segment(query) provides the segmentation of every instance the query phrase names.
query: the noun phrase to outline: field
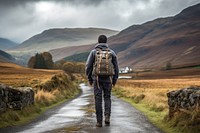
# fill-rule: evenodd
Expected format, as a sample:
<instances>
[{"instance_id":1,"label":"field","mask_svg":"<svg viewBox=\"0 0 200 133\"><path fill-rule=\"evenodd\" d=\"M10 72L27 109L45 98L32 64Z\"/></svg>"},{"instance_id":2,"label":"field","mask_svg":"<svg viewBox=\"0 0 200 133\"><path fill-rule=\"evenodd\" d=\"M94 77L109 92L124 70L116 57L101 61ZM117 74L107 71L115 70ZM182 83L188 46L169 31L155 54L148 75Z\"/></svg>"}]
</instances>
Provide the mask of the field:
<instances>
[{"instance_id":1,"label":"field","mask_svg":"<svg viewBox=\"0 0 200 133\"><path fill-rule=\"evenodd\" d=\"M3 127L23 124L29 121L38 116L47 109L76 96L80 91L78 89L77 84L72 81L72 75L66 74L63 71L59 70L49 70L35 69L25 68L14 64L8 63L4 63L0 62L0 84L3 84L15 87L23 86L27 87L31 87L34 89L35 93L35 101L34 105L23 108L25 109L15 111L10 109L6 110L6 112L0 114L0 128Z\"/></svg>"},{"instance_id":2,"label":"field","mask_svg":"<svg viewBox=\"0 0 200 133\"><path fill-rule=\"evenodd\" d=\"M63 72L59 70L49 70L31 69L22 67L14 64L8 63L6 63L0 62L0 83L1 83L12 86L29 86L33 87L38 84L43 83L48 80L50 80L53 75Z\"/></svg>"},{"instance_id":3,"label":"field","mask_svg":"<svg viewBox=\"0 0 200 133\"><path fill-rule=\"evenodd\" d=\"M140 110L145 113L152 123L156 124L161 129L166 132L191 132L187 126L187 121L191 121L188 119L192 119L192 115L184 119L177 118L173 120L169 121L167 121L168 113L167 95L166 94L170 91L188 87L191 86L200 86L200 75L198 75L198 73L200 69L186 69L184 70L176 70L175 69L176 73L173 71L165 71L157 73L149 72L141 74L140 76L135 79L120 79L117 84L117 85L113 90L113 91L117 96L122 98L128 102L130 102L134 106ZM177 126L180 122L179 120L183 121L182 122L181 124L182 126L183 127ZM199 128L195 129L194 127L192 131L197 132L193 130L199 130ZM195 72L193 73L189 74L191 73L189 72Z\"/></svg>"},{"instance_id":4,"label":"field","mask_svg":"<svg viewBox=\"0 0 200 133\"><path fill-rule=\"evenodd\" d=\"M186 78L186 79L192 77L200 77L200 71L199 67L194 67L196 68L189 68L179 69L175 69L164 71L150 71L146 70L140 71L134 72L136 73L123 74L121 75L128 76L126 75L131 76L136 79L170 79L174 78L178 79L177 78L181 79Z\"/></svg>"}]
</instances>

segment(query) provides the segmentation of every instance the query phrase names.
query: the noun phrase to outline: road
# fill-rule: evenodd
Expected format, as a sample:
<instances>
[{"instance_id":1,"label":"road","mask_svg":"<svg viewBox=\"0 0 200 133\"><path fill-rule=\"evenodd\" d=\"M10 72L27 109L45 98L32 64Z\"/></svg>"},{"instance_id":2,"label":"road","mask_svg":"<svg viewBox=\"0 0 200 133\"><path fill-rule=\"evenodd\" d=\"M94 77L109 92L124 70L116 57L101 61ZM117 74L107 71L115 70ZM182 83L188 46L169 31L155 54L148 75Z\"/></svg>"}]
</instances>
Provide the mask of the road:
<instances>
[{"instance_id":1,"label":"road","mask_svg":"<svg viewBox=\"0 0 200 133\"><path fill-rule=\"evenodd\" d=\"M37 119L29 124L23 126L6 128L4 129L0 129L0 132L5 133L41 133L45 132L52 133L65 133L69 132L78 133L94 133L92 132L99 133L124 133L122 132L129 133L160 133L161 131L152 125L141 112L137 110L129 104L114 96L112 96L112 107L111 126L104 126L101 128L96 128L95 125L96 123L94 109L93 90L88 86L81 84L80 87L82 90L82 94L78 97L69 102L63 104L49 110Z\"/></svg>"}]
</instances>

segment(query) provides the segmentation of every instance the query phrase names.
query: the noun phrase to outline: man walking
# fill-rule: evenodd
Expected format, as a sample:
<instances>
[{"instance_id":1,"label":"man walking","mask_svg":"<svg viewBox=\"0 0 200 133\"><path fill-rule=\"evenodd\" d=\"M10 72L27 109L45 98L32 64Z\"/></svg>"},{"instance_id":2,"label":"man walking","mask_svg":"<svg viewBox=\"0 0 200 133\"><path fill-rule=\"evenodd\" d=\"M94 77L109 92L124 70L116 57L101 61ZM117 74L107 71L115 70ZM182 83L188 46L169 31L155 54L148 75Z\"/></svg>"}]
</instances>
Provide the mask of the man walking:
<instances>
[{"instance_id":1,"label":"man walking","mask_svg":"<svg viewBox=\"0 0 200 133\"><path fill-rule=\"evenodd\" d=\"M113 85L114 87L116 83L118 78L118 74L119 72L117 59L116 55L113 50L111 50L108 46L107 41L107 37L104 35L100 35L98 38L98 43L95 47L90 53L87 60L86 65L86 74L90 85L94 85L95 106L96 112L97 123L96 126L98 127L102 127L103 114L102 111L102 94L104 98L104 102L105 108L104 106L105 125L109 126L110 125L111 105L111 90Z\"/></svg>"}]
</instances>

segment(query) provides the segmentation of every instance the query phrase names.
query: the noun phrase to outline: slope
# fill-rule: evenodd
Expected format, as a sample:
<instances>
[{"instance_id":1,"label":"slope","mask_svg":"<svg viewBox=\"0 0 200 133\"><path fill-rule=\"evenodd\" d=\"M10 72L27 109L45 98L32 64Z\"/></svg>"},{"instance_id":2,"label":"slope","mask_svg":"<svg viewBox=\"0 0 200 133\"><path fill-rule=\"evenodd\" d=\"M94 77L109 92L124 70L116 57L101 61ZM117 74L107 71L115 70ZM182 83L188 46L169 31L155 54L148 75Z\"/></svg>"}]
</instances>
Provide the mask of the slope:
<instances>
[{"instance_id":1,"label":"slope","mask_svg":"<svg viewBox=\"0 0 200 133\"><path fill-rule=\"evenodd\" d=\"M165 69L167 64L170 63L173 68L187 67L192 66L196 66L200 65L200 31L200 4L198 4L187 8L178 14L172 17L164 18L159 18L145 23L140 25L134 25L127 28L122 31L116 35L109 38L108 41L110 47L117 53L120 66L121 67L129 66L135 69ZM83 52L87 52L94 48L94 45L88 45L80 49L77 47L71 47L69 48L50 51L53 55L53 56L57 57L61 51L68 56L75 55ZM58 56L64 58L65 56Z\"/></svg>"},{"instance_id":2,"label":"slope","mask_svg":"<svg viewBox=\"0 0 200 133\"><path fill-rule=\"evenodd\" d=\"M0 62L14 62L15 60L14 56L13 58L12 55L9 54L4 51L0 50Z\"/></svg>"},{"instance_id":3,"label":"slope","mask_svg":"<svg viewBox=\"0 0 200 133\"><path fill-rule=\"evenodd\" d=\"M84 45L93 43L96 41L96 37L101 34L106 34L109 36L113 35L117 33L117 31L107 29L91 28L67 28L61 29L57 28L55 29L51 29L43 31L41 34L38 34L25 41L17 47L11 50L13 53L13 51L17 52L15 51L21 52L19 51L33 52L31 53L38 52L47 51L51 49L59 48L63 47L74 46Z\"/></svg>"},{"instance_id":4,"label":"slope","mask_svg":"<svg viewBox=\"0 0 200 133\"><path fill-rule=\"evenodd\" d=\"M0 38L0 49L3 50L7 50L18 45L18 44L12 41L5 38Z\"/></svg>"}]
</instances>

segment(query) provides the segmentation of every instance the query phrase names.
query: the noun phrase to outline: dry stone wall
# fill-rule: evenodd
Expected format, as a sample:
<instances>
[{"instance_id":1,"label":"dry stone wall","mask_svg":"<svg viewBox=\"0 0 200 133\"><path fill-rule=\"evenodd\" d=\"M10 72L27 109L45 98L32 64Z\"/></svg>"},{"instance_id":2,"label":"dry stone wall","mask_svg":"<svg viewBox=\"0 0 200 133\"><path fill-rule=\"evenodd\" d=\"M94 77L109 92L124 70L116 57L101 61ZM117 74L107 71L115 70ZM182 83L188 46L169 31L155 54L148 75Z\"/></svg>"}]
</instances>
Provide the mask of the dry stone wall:
<instances>
[{"instance_id":1,"label":"dry stone wall","mask_svg":"<svg viewBox=\"0 0 200 133\"><path fill-rule=\"evenodd\" d=\"M168 93L167 94L168 98L169 112L169 116L170 118L174 116L174 112L175 113L182 110L187 110L200 109L199 107L200 103L200 87L196 86L191 87L185 88L178 90L172 91Z\"/></svg>"},{"instance_id":2,"label":"dry stone wall","mask_svg":"<svg viewBox=\"0 0 200 133\"><path fill-rule=\"evenodd\" d=\"M11 109L20 110L26 106L29 105L34 104L34 90L33 92L32 88L28 87L21 87L15 88L3 85L4 84L0 84L0 113L5 111L5 110L9 108Z\"/></svg>"}]
</instances>

